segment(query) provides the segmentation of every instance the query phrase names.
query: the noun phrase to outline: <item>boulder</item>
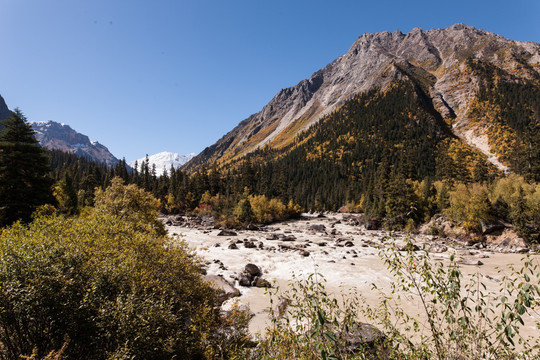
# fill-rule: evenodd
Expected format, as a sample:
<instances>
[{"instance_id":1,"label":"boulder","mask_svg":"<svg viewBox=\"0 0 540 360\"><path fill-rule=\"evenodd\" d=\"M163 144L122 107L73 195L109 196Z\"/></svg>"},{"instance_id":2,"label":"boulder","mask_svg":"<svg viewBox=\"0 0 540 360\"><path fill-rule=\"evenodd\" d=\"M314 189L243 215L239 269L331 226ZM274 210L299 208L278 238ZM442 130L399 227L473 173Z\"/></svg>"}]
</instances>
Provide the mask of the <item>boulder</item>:
<instances>
[{"instance_id":1,"label":"boulder","mask_svg":"<svg viewBox=\"0 0 540 360\"><path fill-rule=\"evenodd\" d=\"M237 244L233 242L229 244L228 249L238 249L237 245L235 245Z\"/></svg>"},{"instance_id":2,"label":"boulder","mask_svg":"<svg viewBox=\"0 0 540 360\"><path fill-rule=\"evenodd\" d=\"M398 251L406 251L410 250L415 251L419 250L418 246L410 242L402 240L396 240L394 244L395 246Z\"/></svg>"},{"instance_id":3,"label":"boulder","mask_svg":"<svg viewBox=\"0 0 540 360\"><path fill-rule=\"evenodd\" d=\"M278 303L277 308L277 312L278 318L282 318L285 315L288 308L291 303L291 299L287 298L281 298L281 299Z\"/></svg>"},{"instance_id":4,"label":"boulder","mask_svg":"<svg viewBox=\"0 0 540 360\"><path fill-rule=\"evenodd\" d=\"M524 239L519 236L513 229L505 229L500 235L490 234L486 235L485 239L486 247L501 252L506 253L525 252L529 251L528 246Z\"/></svg>"},{"instance_id":5,"label":"boulder","mask_svg":"<svg viewBox=\"0 0 540 360\"><path fill-rule=\"evenodd\" d=\"M310 254L310 252L306 250L300 250L300 255L304 257L308 257Z\"/></svg>"},{"instance_id":6,"label":"boulder","mask_svg":"<svg viewBox=\"0 0 540 360\"><path fill-rule=\"evenodd\" d=\"M507 226L505 224L498 220L495 220L491 221L481 221L482 233L482 234L486 235L487 234L492 234L496 232L504 230Z\"/></svg>"},{"instance_id":7,"label":"boulder","mask_svg":"<svg viewBox=\"0 0 540 360\"><path fill-rule=\"evenodd\" d=\"M234 297L240 296L240 291L232 285L232 284L222 277L217 275L204 275L203 278L208 283L217 290L218 301L223 302L228 299Z\"/></svg>"},{"instance_id":8,"label":"boulder","mask_svg":"<svg viewBox=\"0 0 540 360\"><path fill-rule=\"evenodd\" d=\"M201 225L204 226L209 227L213 227L215 223L214 217L212 216L203 216L201 219Z\"/></svg>"},{"instance_id":9,"label":"boulder","mask_svg":"<svg viewBox=\"0 0 540 360\"><path fill-rule=\"evenodd\" d=\"M256 225L251 223L247 225L246 229L252 231L258 231L261 229Z\"/></svg>"},{"instance_id":10,"label":"boulder","mask_svg":"<svg viewBox=\"0 0 540 360\"><path fill-rule=\"evenodd\" d=\"M447 251L448 249L448 247L446 245L438 243L431 243L428 249L428 252L433 253L442 253Z\"/></svg>"},{"instance_id":11,"label":"boulder","mask_svg":"<svg viewBox=\"0 0 540 360\"><path fill-rule=\"evenodd\" d=\"M244 271L252 276L257 276L261 275L261 271L259 267L257 265L250 263L248 263L245 267Z\"/></svg>"},{"instance_id":12,"label":"boulder","mask_svg":"<svg viewBox=\"0 0 540 360\"><path fill-rule=\"evenodd\" d=\"M266 240L278 240L279 238L278 234L273 233L271 234L270 234L266 236Z\"/></svg>"},{"instance_id":13,"label":"boulder","mask_svg":"<svg viewBox=\"0 0 540 360\"><path fill-rule=\"evenodd\" d=\"M483 265L483 262L477 259L473 258L463 258L458 261L458 262L464 265L470 265L479 266Z\"/></svg>"},{"instance_id":14,"label":"boulder","mask_svg":"<svg viewBox=\"0 0 540 360\"><path fill-rule=\"evenodd\" d=\"M371 324L365 323L354 323L348 326L348 331L341 330L332 324L328 325L328 332L333 333L336 338L343 340L345 346L343 350L349 354L363 354L364 356L368 354L375 355L377 359L382 358L387 358L384 356L385 350L385 344L386 337L383 332Z\"/></svg>"},{"instance_id":15,"label":"boulder","mask_svg":"<svg viewBox=\"0 0 540 360\"><path fill-rule=\"evenodd\" d=\"M351 241L346 241L344 244L345 247L353 247L354 245L355 244Z\"/></svg>"},{"instance_id":16,"label":"boulder","mask_svg":"<svg viewBox=\"0 0 540 360\"><path fill-rule=\"evenodd\" d=\"M237 233L231 230L223 229L225 230L221 230L217 235L218 236L237 236Z\"/></svg>"},{"instance_id":17,"label":"boulder","mask_svg":"<svg viewBox=\"0 0 540 360\"><path fill-rule=\"evenodd\" d=\"M254 242L249 240L245 240L243 243L244 247L247 248L256 248L256 246Z\"/></svg>"},{"instance_id":18,"label":"boulder","mask_svg":"<svg viewBox=\"0 0 540 360\"><path fill-rule=\"evenodd\" d=\"M272 287L270 283L266 280L262 278L258 277L257 277L256 281L255 281L253 286L261 288L270 288Z\"/></svg>"},{"instance_id":19,"label":"boulder","mask_svg":"<svg viewBox=\"0 0 540 360\"><path fill-rule=\"evenodd\" d=\"M238 276L239 285L242 286L250 287L252 283L253 279L248 273L243 272Z\"/></svg>"},{"instance_id":20,"label":"boulder","mask_svg":"<svg viewBox=\"0 0 540 360\"><path fill-rule=\"evenodd\" d=\"M309 225L308 230L309 230L317 232L326 232L326 228L325 225L321 224L319 224Z\"/></svg>"},{"instance_id":21,"label":"boulder","mask_svg":"<svg viewBox=\"0 0 540 360\"><path fill-rule=\"evenodd\" d=\"M296 239L297 238L293 235L289 235L284 237L283 236L282 241L295 241Z\"/></svg>"}]
</instances>

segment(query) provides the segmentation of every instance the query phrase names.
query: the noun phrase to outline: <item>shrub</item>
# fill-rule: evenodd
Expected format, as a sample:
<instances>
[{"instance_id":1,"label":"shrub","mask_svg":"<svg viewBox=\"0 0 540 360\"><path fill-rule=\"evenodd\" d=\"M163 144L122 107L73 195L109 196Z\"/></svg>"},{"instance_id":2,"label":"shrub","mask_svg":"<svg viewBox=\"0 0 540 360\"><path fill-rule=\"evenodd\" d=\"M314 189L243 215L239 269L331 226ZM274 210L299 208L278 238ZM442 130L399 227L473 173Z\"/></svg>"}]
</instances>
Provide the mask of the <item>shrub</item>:
<instances>
[{"instance_id":1,"label":"shrub","mask_svg":"<svg viewBox=\"0 0 540 360\"><path fill-rule=\"evenodd\" d=\"M115 180L111 189L97 192L95 209L88 209L82 217L39 216L29 225L16 224L3 230L0 234L0 359L17 359L25 355L34 358L55 357L60 354L67 359L203 359L206 353L216 357L224 357L229 350L219 348L224 339L240 347L244 338L236 335L231 337L231 326L220 314L214 290L201 278L199 262L183 243L172 243L170 239L161 235L156 225L155 199L143 191ZM245 327L240 327L238 332L245 334Z\"/></svg>"},{"instance_id":2,"label":"shrub","mask_svg":"<svg viewBox=\"0 0 540 360\"><path fill-rule=\"evenodd\" d=\"M472 231L477 231L480 229L481 221L485 220L489 217L490 207L487 186L478 183L474 183L469 185L458 183L450 193L450 206L446 211L447 215L456 221L461 222L466 229Z\"/></svg>"},{"instance_id":3,"label":"shrub","mask_svg":"<svg viewBox=\"0 0 540 360\"><path fill-rule=\"evenodd\" d=\"M98 188L95 193L95 211L97 214L112 215L132 223L136 227L141 229L150 226L161 235L166 235L163 223L158 220L160 205L160 201L156 199L149 193L133 184L128 185L124 185L124 181L118 177L113 178L109 187L104 190Z\"/></svg>"},{"instance_id":4,"label":"shrub","mask_svg":"<svg viewBox=\"0 0 540 360\"><path fill-rule=\"evenodd\" d=\"M366 309L366 315L377 323L389 337L392 351L396 357L411 359L423 358L430 359L531 359L540 357L540 345L537 339L526 339L520 336L520 330L525 326L524 319L526 313L535 312L540 291L538 284L540 277L540 270L537 259L527 257L523 259L521 270L510 268L511 274L503 274L498 291L489 291L478 273L467 278L463 276L453 255L448 264L434 262L426 251L414 252L410 246L408 251L404 253L389 247L380 254L396 280L392 285L392 294L381 294L381 304L378 309ZM411 301L413 297L421 301L421 315L406 314L401 303ZM517 350L516 341L521 345L522 351Z\"/></svg>"}]
</instances>

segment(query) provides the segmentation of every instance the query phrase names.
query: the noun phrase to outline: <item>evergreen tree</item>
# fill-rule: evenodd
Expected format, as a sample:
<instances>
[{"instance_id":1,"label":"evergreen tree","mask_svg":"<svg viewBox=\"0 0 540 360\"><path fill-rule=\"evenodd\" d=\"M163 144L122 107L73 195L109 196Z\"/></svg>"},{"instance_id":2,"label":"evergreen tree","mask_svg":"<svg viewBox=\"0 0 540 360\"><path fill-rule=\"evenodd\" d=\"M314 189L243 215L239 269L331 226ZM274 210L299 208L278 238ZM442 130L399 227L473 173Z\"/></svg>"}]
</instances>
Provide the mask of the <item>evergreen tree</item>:
<instances>
[{"instance_id":1,"label":"evergreen tree","mask_svg":"<svg viewBox=\"0 0 540 360\"><path fill-rule=\"evenodd\" d=\"M19 109L15 109L11 117L1 123L5 127L0 132L0 226L8 225L19 219L28 221L33 211L39 206L52 200L51 186L52 180L49 175L50 169L49 160L44 149L40 147L34 136L34 131L28 123L25 116Z\"/></svg>"}]
</instances>

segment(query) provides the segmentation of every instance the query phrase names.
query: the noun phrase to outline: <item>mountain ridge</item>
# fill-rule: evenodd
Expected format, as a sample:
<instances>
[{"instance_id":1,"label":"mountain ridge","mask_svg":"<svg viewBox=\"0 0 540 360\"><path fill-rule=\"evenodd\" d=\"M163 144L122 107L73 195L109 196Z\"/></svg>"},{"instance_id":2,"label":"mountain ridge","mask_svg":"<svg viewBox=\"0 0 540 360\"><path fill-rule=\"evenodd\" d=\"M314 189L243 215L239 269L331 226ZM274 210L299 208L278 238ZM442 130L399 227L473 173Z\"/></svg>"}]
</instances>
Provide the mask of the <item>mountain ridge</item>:
<instances>
[{"instance_id":1,"label":"mountain ridge","mask_svg":"<svg viewBox=\"0 0 540 360\"><path fill-rule=\"evenodd\" d=\"M471 102L480 89L480 81L469 69L469 61L482 61L510 74L520 80L539 83L540 44L532 42L520 42L507 39L499 35L462 24L457 24L445 29L424 30L417 28L406 34L399 31L362 34L352 45L346 53L298 84L280 91L257 113L240 122L236 127L185 165L185 169L192 171L203 165L207 166L212 163L224 164L264 146L278 148L291 142L298 133L305 130L336 109L351 97L372 89L383 91L396 80L409 77L419 86L423 88L436 110L452 127L454 134L468 144L482 151L491 161L502 169L506 167L499 159L500 155L491 151L491 146L476 146L481 142L485 143L483 127L471 124L467 117Z\"/></svg>"},{"instance_id":2,"label":"mountain ridge","mask_svg":"<svg viewBox=\"0 0 540 360\"><path fill-rule=\"evenodd\" d=\"M35 135L41 146L45 147L49 149L60 150L89 158L96 161L104 163L109 166L115 166L119 161L108 149L108 148L97 141L91 141L88 136L77 132L68 125L50 120L41 122L30 122L31 127L36 131Z\"/></svg>"}]
</instances>

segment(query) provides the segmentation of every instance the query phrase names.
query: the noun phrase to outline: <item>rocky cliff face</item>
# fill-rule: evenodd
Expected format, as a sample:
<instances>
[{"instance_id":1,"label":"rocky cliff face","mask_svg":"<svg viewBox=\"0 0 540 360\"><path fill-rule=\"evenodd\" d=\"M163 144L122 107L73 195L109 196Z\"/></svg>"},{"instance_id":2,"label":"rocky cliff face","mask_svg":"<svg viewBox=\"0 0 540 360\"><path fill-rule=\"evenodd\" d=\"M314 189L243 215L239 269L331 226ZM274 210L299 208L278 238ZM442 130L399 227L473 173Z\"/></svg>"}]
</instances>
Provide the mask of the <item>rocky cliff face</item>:
<instances>
[{"instance_id":1,"label":"rocky cliff face","mask_svg":"<svg viewBox=\"0 0 540 360\"><path fill-rule=\"evenodd\" d=\"M470 61L479 61L497 69L512 81L527 81L540 85L540 45L536 43L512 41L495 34L460 24L445 29L423 30L417 27L405 35L399 31L365 34L358 38L346 54L338 58L308 79L300 82L296 86L281 90L260 112L249 117L213 145L209 147L187 164L186 169L193 170L202 165L216 161L223 163L242 156L260 147L267 145L276 148L289 144L295 136L337 108L352 96L373 89L384 91L391 83L404 78L411 80L427 94L434 107L451 126L456 135L488 156L490 161L504 170L505 166L492 151L485 129L486 124L470 122L468 118L469 108L479 89L482 79L471 70Z\"/></svg>"},{"instance_id":2,"label":"rocky cliff face","mask_svg":"<svg viewBox=\"0 0 540 360\"><path fill-rule=\"evenodd\" d=\"M0 94L0 121L5 120L10 116L11 112L7 106L2 96Z\"/></svg>"},{"instance_id":3,"label":"rocky cliff face","mask_svg":"<svg viewBox=\"0 0 540 360\"><path fill-rule=\"evenodd\" d=\"M119 161L115 156L111 154L105 146L95 141L90 141L88 136L78 133L69 126L52 121L45 122L36 122L30 123L36 132L36 138L42 146L50 149L54 149L72 153L81 156L87 157L93 160L104 163L110 166L116 165Z\"/></svg>"}]
</instances>

